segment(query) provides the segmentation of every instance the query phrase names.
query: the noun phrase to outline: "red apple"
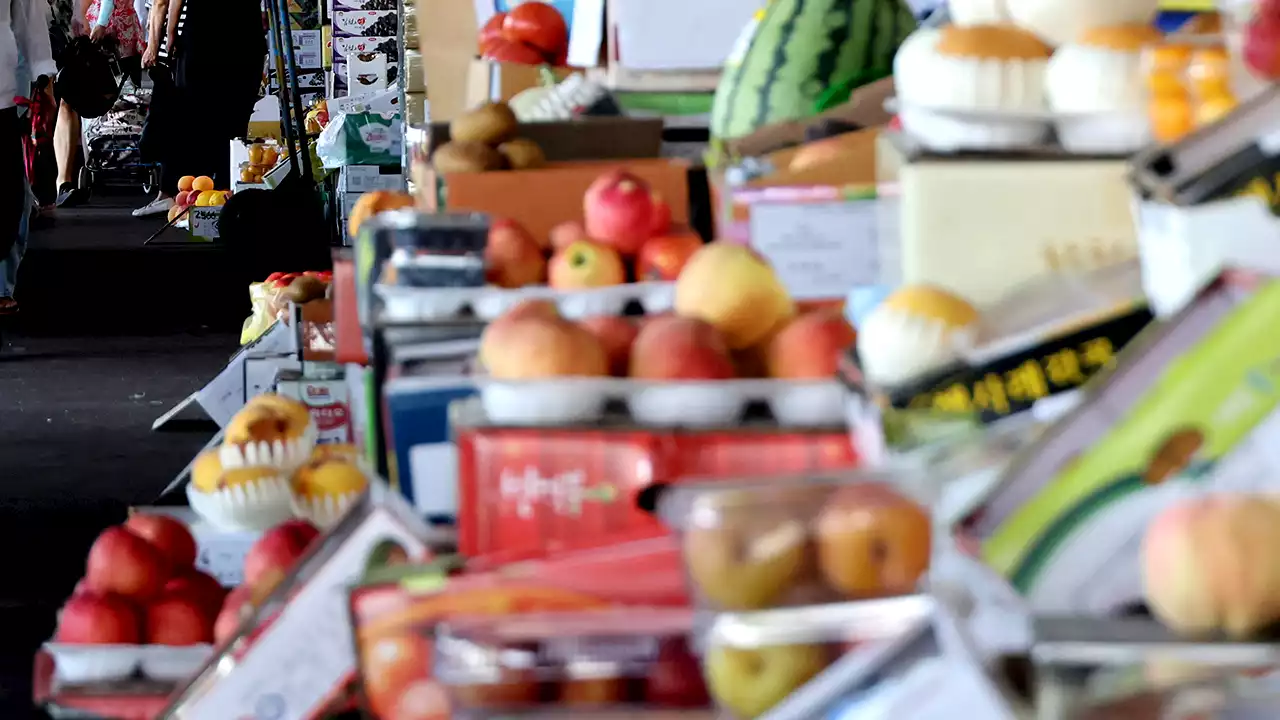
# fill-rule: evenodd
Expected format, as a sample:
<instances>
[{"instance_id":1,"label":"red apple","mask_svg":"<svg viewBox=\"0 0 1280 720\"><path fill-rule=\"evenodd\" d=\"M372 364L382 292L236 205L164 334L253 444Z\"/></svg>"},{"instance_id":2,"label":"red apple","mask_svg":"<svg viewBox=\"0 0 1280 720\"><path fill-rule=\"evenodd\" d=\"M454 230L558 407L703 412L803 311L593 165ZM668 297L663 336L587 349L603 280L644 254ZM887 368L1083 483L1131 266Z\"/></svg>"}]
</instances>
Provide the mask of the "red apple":
<instances>
[{"instance_id":1,"label":"red apple","mask_svg":"<svg viewBox=\"0 0 1280 720\"><path fill-rule=\"evenodd\" d=\"M177 646L183 646L209 643L213 642L213 628L215 615L209 612L198 599L187 593L165 594L147 606L144 619L145 641L150 644Z\"/></svg>"},{"instance_id":2,"label":"red apple","mask_svg":"<svg viewBox=\"0 0 1280 720\"><path fill-rule=\"evenodd\" d=\"M670 638L662 641L657 658L651 666L645 680L645 699L650 704L663 707L709 707L710 700L698 660L690 651L685 640L678 638Z\"/></svg>"},{"instance_id":3,"label":"red apple","mask_svg":"<svg viewBox=\"0 0 1280 720\"><path fill-rule=\"evenodd\" d=\"M672 222L672 212L670 206L658 192L652 192L651 197L653 210L652 223L650 230L650 236L654 237L665 234L670 230Z\"/></svg>"},{"instance_id":4,"label":"red apple","mask_svg":"<svg viewBox=\"0 0 1280 720\"><path fill-rule=\"evenodd\" d=\"M133 600L144 602L158 596L171 575L166 559L156 547L123 526L118 526L106 529L98 538L90 549L86 565L85 583L88 589L100 593L115 593Z\"/></svg>"},{"instance_id":5,"label":"red apple","mask_svg":"<svg viewBox=\"0 0 1280 720\"><path fill-rule=\"evenodd\" d=\"M197 545L186 525L173 517L154 514L138 513L131 516L125 523L125 527L157 548L168 561L173 572L180 572L193 568L196 560L197 552Z\"/></svg>"},{"instance_id":6,"label":"red apple","mask_svg":"<svg viewBox=\"0 0 1280 720\"><path fill-rule=\"evenodd\" d=\"M1260 9L1245 28L1243 47L1243 53L1246 64L1256 75L1265 80L1272 81L1280 79L1280 15Z\"/></svg>"},{"instance_id":7,"label":"red apple","mask_svg":"<svg viewBox=\"0 0 1280 720\"><path fill-rule=\"evenodd\" d=\"M621 377L627 375L630 358L631 348L639 331L637 324L628 318L616 316L597 316L583 319L579 324L598 338L608 357L611 374Z\"/></svg>"},{"instance_id":8,"label":"red apple","mask_svg":"<svg viewBox=\"0 0 1280 720\"><path fill-rule=\"evenodd\" d=\"M319 537L320 533L313 525L304 520L289 520L265 532L250 549L245 558L244 573L244 583L250 587L262 584L266 580L278 574L288 574L297 560L303 556L311 543Z\"/></svg>"},{"instance_id":9,"label":"red apple","mask_svg":"<svg viewBox=\"0 0 1280 720\"><path fill-rule=\"evenodd\" d=\"M71 597L58 615L58 625L54 638L56 642L75 644L138 644L142 638L140 616L137 608L118 595L87 593Z\"/></svg>"},{"instance_id":10,"label":"red apple","mask_svg":"<svg viewBox=\"0 0 1280 720\"><path fill-rule=\"evenodd\" d=\"M690 257L703 246L701 238L691 232L656 236L643 243L636 260L636 281L674 281Z\"/></svg>"},{"instance_id":11,"label":"red apple","mask_svg":"<svg viewBox=\"0 0 1280 720\"><path fill-rule=\"evenodd\" d=\"M251 602L252 588L245 585L231 590L226 597L222 607L216 618L213 628L214 643L221 644L233 637L244 617L245 609Z\"/></svg>"},{"instance_id":12,"label":"red apple","mask_svg":"<svg viewBox=\"0 0 1280 720\"><path fill-rule=\"evenodd\" d=\"M633 256L651 235L654 224L654 208L653 197L649 187L645 181L625 171L612 171L596 179L586 192L584 199L584 223L587 235L599 243L611 246L623 256Z\"/></svg>"},{"instance_id":13,"label":"red apple","mask_svg":"<svg viewBox=\"0 0 1280 720\"><path fill-rule=\"evenodd\" d=\"M286 274L282 272L274 272L269 275L264 282L271 283L278 280Z\"/></svg>"},{"instance_id":14,"label":"red apple","mask_svg":"<svg viewBox=\"0 0 1280 720\"><path fill-rule=\"evenodd\" d=\"M216 579L204 572L193 570L185 574L174 578L164 587L164 595L177 594L183 594L196 600L207 612L210 617L216 616L224 603L227 591Z\"/></svg>"}]
</instances>

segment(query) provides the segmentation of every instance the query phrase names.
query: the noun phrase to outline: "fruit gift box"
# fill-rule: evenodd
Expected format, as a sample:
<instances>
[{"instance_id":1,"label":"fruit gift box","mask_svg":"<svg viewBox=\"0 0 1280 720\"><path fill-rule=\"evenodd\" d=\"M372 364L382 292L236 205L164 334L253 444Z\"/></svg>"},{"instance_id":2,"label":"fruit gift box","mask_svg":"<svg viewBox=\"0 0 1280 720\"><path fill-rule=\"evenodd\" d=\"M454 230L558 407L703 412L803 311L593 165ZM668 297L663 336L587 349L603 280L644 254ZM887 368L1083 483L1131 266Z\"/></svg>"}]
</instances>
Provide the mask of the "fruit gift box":
<instances>
[{"instance_id":1,"label":"fruit gift box","mask_svg":"<svg viewBox=\"0 0 1280 720\"><path fill-rule=\"evenodd\" d=\"M532 613L493 617L461 617L448 620L436 629L434 675L448 690L455 719L479 719L517 716L552 709L565 716L581 713L595 718L611 712L711 707L698 661L690 649L688 638L694 627L694 613L684 608L628 608L556 613Z\"/></svg>"},{"instance_id":2,"label":"fruit gift box","mask_svg":"<svg viewBox=\"0 0 1280 720\"><path fill-rule=\"evenodd\" d=\"M932 562L934 533L929 509L910 496L932 502L927 473L914 471L855 471L843 474L789 480L776 478L738 483L681 484L668 489L659 500L658 513L678 534L695 604L720 610L751 611L776 607L907 595L916 592Z\"/></svg>"}]
</instances>

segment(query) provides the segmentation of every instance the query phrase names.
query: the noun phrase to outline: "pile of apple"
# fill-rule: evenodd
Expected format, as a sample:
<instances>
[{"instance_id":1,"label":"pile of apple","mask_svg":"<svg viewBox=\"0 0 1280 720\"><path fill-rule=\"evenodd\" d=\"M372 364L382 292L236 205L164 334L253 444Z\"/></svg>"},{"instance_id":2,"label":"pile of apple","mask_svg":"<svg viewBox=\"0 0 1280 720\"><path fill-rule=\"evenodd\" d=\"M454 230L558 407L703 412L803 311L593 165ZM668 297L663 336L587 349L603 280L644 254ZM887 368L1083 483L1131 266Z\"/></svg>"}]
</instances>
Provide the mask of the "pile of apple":
<instances>
[{"instance_id":1,"label":"pile of apple","mask_svg":"<svg viewBox=\"0 0 1280 720\"><path fill-rule=\"evenodd\" d=\"M699 248L688 260L676 281L675 313L635 319L623 317L593 317L574 322L562 317L552 301L527 299L490 324L482 335L479 359L492 378L514 380L532 380L565 377L620 376L649 381L700 381L754 378L809 380L834 378L840 357L855 341L855 333L838 309L822 309L800 312L767 263L747 247L718 241ZM582 241L575 245L601 247Z\"/></svg>"},{"instance_id":2,"label":"pile of apple","mask_svg":"<svg viewBox=\"0 0 1280 720\"><path fill-rule=\"evenodd\" d=\"M184 176L179 179L178 186L179 191L174 201L174 205L169 209L167 219L171 222L192 207L215 207L224 205L232 194L229 190L215 190L215 182L208 176Z\"/></svg>"},{"instance_id":3,"label":"pile of apple","mask_svg":"<svg viewBox=\"0 0 1280 720\"><path fill-rule=\"evenodd\" d=\"M140 645L191 646L225 641L233 635L249 608L266 597L286 575L320 533L306 521L289 521L263 534L245 557L244 584L228 593L215 578L195 568L197 545L188 528L179 520L165 515L134 514L122 525L106 529L89 550L85 575L59 613L54 642L84 645Z\"/></svg>"},{"instance_id":4,"label":"pile of apple","mask_svg":"<svg viewBox=\"0 0 1280 720\"><path fill-rule=\"evenodd\" d=\"M583 222L570 221L554 227L547 238L535 238L512 220L497 220L491 227L485 254L487 281L502 288L517 288L545 283L554 289L575 290L612 286L634 281L674 281L689 258L703 245L699 237L687 229L672 227L671 208L645 181L625 171L612 171L597 178L585 193L583 203Z\"/></svg>"},{"instance_id":5,"label":"pile of apple","mask_svg":"<svg viewBox=\"0 0 1280 720\"><path fill-rule=\"evenodd\" d=\"M198 547L184 523L164 515L134 514L121 526L108 528L97 539L88 553L85 575L59 613L55 642L71 644L115 645L153 644L171 646L188 646L212 642L214 624L227 593L217 580L194 568Z\"/></svg>"},{"instance_id":6,"label":"pile of apple","mask_svg":"<svg viewBox=\"0 0 1280 720\"><path fill-rule=\"evenodd\" d=\"M243 583L226 595L212 627L212 640L221 645L234 637L240 625L253 611L288 575L297 563L321 534L315 526L305 520L294 519L285 522L263 533L246 555L243 570Z\"/></svg>"}]
</instances>

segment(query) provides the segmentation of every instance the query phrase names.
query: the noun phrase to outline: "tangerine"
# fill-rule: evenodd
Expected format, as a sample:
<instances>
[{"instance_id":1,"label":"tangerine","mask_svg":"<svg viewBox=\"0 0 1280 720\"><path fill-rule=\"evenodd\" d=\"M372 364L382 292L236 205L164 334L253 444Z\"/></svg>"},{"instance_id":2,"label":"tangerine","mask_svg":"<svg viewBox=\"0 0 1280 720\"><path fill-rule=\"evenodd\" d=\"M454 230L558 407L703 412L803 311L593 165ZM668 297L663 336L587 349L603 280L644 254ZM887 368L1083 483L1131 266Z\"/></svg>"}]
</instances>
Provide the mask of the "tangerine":
<instances>
[{"instance_id":1,"label":"tangerine","mask_svg":"<svg viewBox=\"0 0 1280 720\"><path fill-rule=\"evenodd\" d=\"M264 146L260 144L253 144L248 149L248 157L250 164L257 165L262 164L265 152Z\"/></svg>"},{"instance_id":2,"label":"tangerine","mask_svg":"<svg viewBox=\"0 0 1280 720\"><path fill-rule=\"evenodd\" d=\"M194 176L183 176L178 181L178 191L189 191L193 189L193 185L196 179Z\"/></svg>"},{"instance_id":3,"label":"tangerine","mask_svg":"<svg viewBox=\"0 0 1280 720\"><path fill-rule=\"evenodd\" d=\"M1181 138L1191 131L1194 127L1191 103L1185 96L1167 95L1154 97L1151 102L1149 112L1153 134L1159 142L1171 142Z\"/></svg>"},{"instance_id":4,"label":"tangerine","mask_svg":"<svg viewBox=\"0 0 1280 720\"><path fill-rule=\"evenodd\" d=\"M191 188L202 193L206 191L210 191L214 190L214 182L209 176L201 176L194 178Z\"/></svg>"}]
</instances>

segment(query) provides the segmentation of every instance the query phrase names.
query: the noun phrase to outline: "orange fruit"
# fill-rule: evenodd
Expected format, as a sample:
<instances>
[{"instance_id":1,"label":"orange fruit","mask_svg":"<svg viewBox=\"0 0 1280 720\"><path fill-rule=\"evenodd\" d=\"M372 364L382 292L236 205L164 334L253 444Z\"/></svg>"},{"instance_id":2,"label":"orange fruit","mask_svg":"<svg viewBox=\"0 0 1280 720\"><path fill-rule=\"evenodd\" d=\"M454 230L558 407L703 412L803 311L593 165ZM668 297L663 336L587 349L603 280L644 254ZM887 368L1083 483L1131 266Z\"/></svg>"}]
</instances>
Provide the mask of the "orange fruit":
<instances>
[{"instance_id":1,"label":"orange fruit","mask_svg":"<svg viewBox=\"0 0 1280 720\"><path fill-rule=\"evenodd\" d=\"M253 170L249 168L243 168L240 172L240 180L244 183L251 183L256 182Z\"/></svg>"},{"instance_id":2,"label":"orange fruit","mask_svg":"<svg viewBox=\"0 0 1280 720\"><path fill-rule=\"evenodd\" d=\"M264 153L264 146L260 144L253 144L248 149L248 158L250 163L255 165L262 164Z\"/></svg>"},{"instance_id":3,"label":"orange fruit","mask_svg":"<svg viewBox=\"0 0 1280 720\"><path fill-rule=\"evenodd\" d=\"M1149 116L1155 138L1161 142L1172 142L1184 136L1193 129L1193 111L1188 98L1184 96L1166 95L1152 98L1149 110Z\"/></svg>"},{"instance_id":4,"label":"orange fruit","mask_svg":"<svg viewBox=\"0 0 1280 720\"><path fill-rule=\"evenodd\" d=\"M211 191L214 189L214 182L209 176L200 176L195 178L192 184L192 189L200 192Z\"/></svg>"},{"instance_id":5,"label":"orange fruit","mask_svg":"<svg viewBox=\"0 0 1280 720\"><path fill-rule=\"evenodd\" d=\"M1221 47L1210 47L1196 50L1191 58L1187 73L1193 92L1202 97L1231 94L1230 85L1230 59L1225 49Z\"/></svg>"},{"instance_id":6,"label":"orange fruit","mask_svg":"<svg viewBox=\"0 0 1280 720\"><path fill-rule=\"evenodd\" d=\"M1233 96L1226 94L1218 94L1204 99L1197 105L1195 113L1195 126L1199 127L1213 123L1233 111L1238 104Z\"/></svg>"},{"instance_id":7,"label":"orange fruit","mask_svg":"<svg viewBox=\"0 0 1280 720\"><path fill-rule=\"evenodd\" d=\"M196 179L194 176L183 176L178 181L178 191L189 191L193 189L193 185Z\"/></svg>"},{"instance_id":8,"label":"orange fruit","mask_svg":"<svg viewBox=\"0 0 1280 720\"><path fill-rule=\"evenodd\" d=\"M263 148L263 153L260 164L268 168L274 167L278 161L279 155L275 147L267 146Z\"/></svg>"},{"instance_id":9,"label":"orange fruit","mask_svg":"<svg viewBox=\"0 0 1280 720\"><path fill-rule=\"evenodd\" d=\"M1147 81L1150 91L1157 95L1183 92L1185 88L1186 71L1192 56L1192 50L1189 46L1169 44L1153 46L1147 49L1144 57L1146 64Z\"/></svg>"}]
</instances>

